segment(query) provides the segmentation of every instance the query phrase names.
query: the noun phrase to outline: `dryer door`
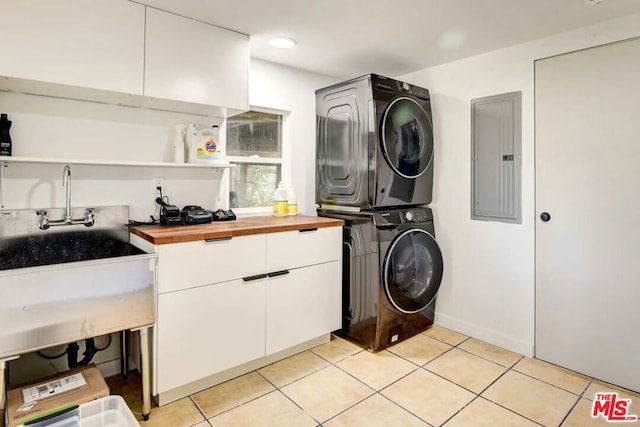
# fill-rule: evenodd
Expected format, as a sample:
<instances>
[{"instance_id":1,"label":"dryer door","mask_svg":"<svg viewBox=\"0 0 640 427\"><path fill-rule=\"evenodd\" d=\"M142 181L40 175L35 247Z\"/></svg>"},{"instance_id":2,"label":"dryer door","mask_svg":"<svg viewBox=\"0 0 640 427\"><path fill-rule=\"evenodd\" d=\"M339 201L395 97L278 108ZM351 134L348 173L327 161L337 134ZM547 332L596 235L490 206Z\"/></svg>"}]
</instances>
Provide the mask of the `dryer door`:
<instances>
[{"instance_id":1,"label":"dryer door","mask_svg":"<svg viewBox=\"0 0 640 427\"><path fill-rule=\"evenodd\" d=\"M410 229L402 232L392 241L386 254L384 261L383 282L386 295L390 303L398 310L404 313L416 313L428 306L435 298L441 282L443 270L442 254L434 238L427 231L420 229Z\"/></svg>"},{"instance_id":2,"label":"dryer door","mask_svg":"<svg viewBox=\"0 0 640 427\"><path fill-rule=\"evenodd\" d=\"M381 146L385 159L394 173L408 179L415 179L424 173L431 162L433 157L433 134L430 114L414 99L406 97L400 97L391 102L383 115L381 123Z\"/></svg>"}]
</instances>

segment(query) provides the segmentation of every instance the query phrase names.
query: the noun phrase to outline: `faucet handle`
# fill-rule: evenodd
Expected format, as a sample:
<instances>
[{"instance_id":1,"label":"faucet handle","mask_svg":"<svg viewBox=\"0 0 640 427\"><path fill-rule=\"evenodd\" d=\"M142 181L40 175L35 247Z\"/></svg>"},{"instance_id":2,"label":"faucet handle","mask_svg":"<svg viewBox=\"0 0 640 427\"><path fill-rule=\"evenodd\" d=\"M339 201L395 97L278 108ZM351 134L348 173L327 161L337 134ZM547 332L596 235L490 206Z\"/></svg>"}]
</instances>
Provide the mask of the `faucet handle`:
<instances>
[{"instance_id":1,"label":"faucet handle","mask_svg":"<svg viewBox=\"0 0 640 427\"><path fill-rule=\"evenodd\" d=\"M47 211L43 210L41 211L36 211L37 215L40 216L39 224L38 225L41 230L47 230L50 226Z\"/></svg>"},{"instance_id":2,"label":"faucet handle","mask_svg":"<svg viewBox=\"0 0 640 427\"><path fill-rule=\"evenodd\" d=\"M86 211L86 216L83 223L86 227L90 227L94 225L95 223L95 216L94 211L96 210L92 208L88 208Z\"/></svg>"}]
</instances>

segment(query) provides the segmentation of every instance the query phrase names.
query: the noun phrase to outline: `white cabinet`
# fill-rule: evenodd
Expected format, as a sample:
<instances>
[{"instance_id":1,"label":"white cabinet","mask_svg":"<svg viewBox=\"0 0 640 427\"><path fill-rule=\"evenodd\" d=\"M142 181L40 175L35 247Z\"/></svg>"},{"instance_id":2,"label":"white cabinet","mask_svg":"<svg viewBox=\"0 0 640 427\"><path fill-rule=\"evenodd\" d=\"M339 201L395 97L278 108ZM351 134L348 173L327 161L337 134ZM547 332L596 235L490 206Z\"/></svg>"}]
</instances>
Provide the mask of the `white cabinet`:
<instances>
[{"instance_id":1,"label":"white cabinet","mask_svg":"<svg viewBox=\"0 0 640 427\"><path fill-rule=\"evenodd\" d=\"M268 275L267 288L266 355L271 354L337 329L341 327L341 281L342 231L341 227L325 227L267 234L267 243L266 262Z\"/></svg>"},{"instance_id":2,"label":"white cabinet","mask_svg":"<svg viewBox=\"0 0 640 427\"><path fill-rule=\"evenodd\" d=\"M319 338L341 327L341 269L342 227L334 226L311 231L292 231L242 236L208 242L200 241L157 245L158 265L157 273L158 293L156 338L154 360L155 383L154 390L161 404L167 403L163 393L171 400L215 384L207 382L206 378L261 358L267 363L273 363L273 354ZM185 393L175 391L183 386L187 387Z\"/></svg>"},{"instance_id":3,"label":"white cabinet","mask_svg":"<svg viewBox=\"0 0 640 427\"><path fill-rule=\"evenodd\" d=\"M0 39L2 46L0 57L0 89L25 93L211 116L224 117L248 110L249 36L124 0L4 0L0 8Z\"/></svg>"},{"instance_id":4,"label":"white cabinet","mask_svg":"<svg viewBox=\"0 0 640 427\"><path fill-rule=\"evenodd\" d=\"M341 264L339 260L292 270L287 274L267 278L266 307L266 355L272 354L338 329L341 327Z\"/></svg>"},{"instance_id":5,"label":"white cabinet","mask_svg":"<svg viewBox=\"0 0 640 427\"><path fill-rule=\"evenodd\" d=\"M151 8L147 8L146 17L146 34L144 96L201 104L217 105L240 110L248 110L248 75L249 59L248 36Z\"/></svg>"},{"instance_id":6,"label":"white cabinet","mask_svg":"<svg viewBox=\"0 0 640 427\"><path fill-rule=\"evenodd\" d=\"M144 6L124 0L28 0L4 0L0 15L0 40L2 44L0 59L0 75L19 78L133 94L142 95L144 44Z\"/></svg>"},{"instance_id":7,"label":"white cabinet","mask_svg":"<svg viewBox=\"0 0 640 427\"><path fill-rule=\"evenodd\" d=\"M159 295L158 302L157 341L156 364L158 368L157 377L157 392L161 393L201 379L243 363L256 359L264 355L265 343L265 280L248 281L235 280L195 288L173 293Z\"/></svg>"}]
</instances>

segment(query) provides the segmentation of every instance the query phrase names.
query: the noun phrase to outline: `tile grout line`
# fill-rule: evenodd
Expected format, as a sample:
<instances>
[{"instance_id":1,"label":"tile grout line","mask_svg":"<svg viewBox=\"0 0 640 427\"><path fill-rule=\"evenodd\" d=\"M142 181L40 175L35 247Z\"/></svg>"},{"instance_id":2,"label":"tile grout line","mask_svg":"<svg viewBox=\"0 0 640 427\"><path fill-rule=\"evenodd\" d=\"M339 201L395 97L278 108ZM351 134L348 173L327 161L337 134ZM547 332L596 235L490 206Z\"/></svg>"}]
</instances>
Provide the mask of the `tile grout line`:
<instances>
[{"instance_id":1,"label":"tile grout line","mask_svg":"<svg viewBox=\"0 0 640 427\"><path fill-rule=\"evenodd\" d=\"M456 346L452 346L449 344L447 344L451 347L444 351L440 354L430 359L422 365L418 364L403 356L388 349L386 350L398 357L406 361L411 363L420 368L424 367L427 364L440 357L444 354L452 350Z\"/></svg>"},{"instance_id":2,"label":"tile grout line","mask_svg":"<svg viewBox=\"0 0 640 427\"><path fill-rule=\"evenodd\" d=\"M263 378L276 389L273 391L277 391L298 408L306 415L307 415L320 426L323 424L319 421L309 413L283 391L282 392L282 388L286 387L304 378L306 378L331 366L330 361L328 365L317 370L309 374L303 376L280 387L279 387L272 382L258 370L254 371ZM277 361L273 364L278 363Z\"/></svg>"},{"instance_id":3,"label":"tile grout line","mask_svg":"<svg viewBox=\"0 0 640 427\"><path fill-rule=\"evenodd\" d=\"M491 384L482 391L481 394L483 393L496 382L508 372L511 371L515 373L520 374L527 377L566 392L575 396L578 398L571 407L565 415L559 425L561 425L566 419L573 409L577 404L582 396L556 386L529 375L520 372L514 369L514 368L521 359L522 360L527 356L522 356L520 360L515 363L497 379ZM488 398L487 396L479 396L511 412L529 420L537 424L542 425L536 421L505 406ZM593 379L591 377L588 384L591 383ZM584 389L588 388L588 385Z\"/></svg>"},{"instance_id":4,"label":"tile grout line","mask_svg":"<svg viewBox=\"0 0 640 427\"><path fill-rule=\"evenodd\" d=\"M356 377L350 373L341 368L341 367L334 364L333 366L341 371L377 393L378 392L383 390L393 384L397 382L421 368L421 367L412 363L414 367L413 369L399 378L390 383L378 390Z\"/></svg>"},{"instance_id":5,"label":"tile grout line","mask_svg":"<svg viewBox=\"0 0 640 427\"><path fill-rule=\"evenodd\" d=\"M333 363L330 362L332 365L344 372L358 381L373 389L375 393L330 418L328 421L336 417L350 409L354 406L368 399L377 394L390 401L395 405L429 425L431 424L403 406L381 393L384 390L415 372L421 369L431 373L425 367L426 364L430 363L464 342L470 339L472 337L468 337L456 345L455 345L432 338L451 346L439 355L430 360L423 365L419 365L387 349L385 349L395 356L414 365L416 368L392 382L383 387L378 390L374 389L360 380ZM468 391L476 396L462 408L453 415L454 416L479 396L478 394L454 382L435 373L432 373L452 384L462 388L467 391ZM358 352L341 360L341 361L353 356L361 352Z\"/></svg>"},{"instance_id":6,"label":"tile grout line","mask_svg":"<svg viewBox=\"0 0 640 427\"><path fill-rule=\"evenodd\" d=\"M481 398L498 406L518 416L528 420L536 424L543 425L538 422L499 403L492 400L487 397L482 395L485 392L498 381L510 371L511 371L513 366L519 362L517 362L512 365L512 367L507 369L492 382L479 393L478 393L477 397ZM526 356L522 356L519 360L521 360Z\"/></svg>"},{"instance_id":7,"label":"tile grout line","mask_svg":"<svg viewBox=\"0 0 640 427\"><path fill-rule=\"evenodd\" d=\"M581 400L581 396L578 396L576 400L570 408L566 413L559 424L559 426L563 426L562 425L569 416L573 410Z\"/></svg>"},{"instance_id":8,"label":"tile grout line","mask_svg":"<svg viewBox=\"0 0 640 427\"><path fill-rule=\"evenodd\" d=\"M355 406L361 403L378 394L386 398L387 397L383 395L379 392L390 385L390 384L378 390L370 386L348 372L347 372L336 364L356 355L361 353L367 349L364 349L353 354L339 360L334 363L329 361L330 365L336 368L365 386L374 392L368 396L360 400L324 421L325 422L335 418L349 410ZM411 362L416 368L407 373L397 380L392 383L394 383L416 371L421 367ZM392 401L393 403L415 416L416 415L412 413L405 408ZM391 353L395 356L399 357L395 353ZM418 419L423 420L419 416Z\"/></svg>"},{"instance_id":9,"label":"tile grout line","mask_svg":"<svg viewBox=\"0 0 640 427\"><path fill-rule=\"evenodd\" d=\"M429 426L433 426L431 424L419 416L408 409L404 407L398 403L394 401L385 395L379 392L376 392L376 394L380 395L380 396L408 413L414 416L420 420L424 422Z\"/></svg>"},{"instance_id":10,"label":"tile grout line","mask_svg":"<svg viewBox=\"0 0 640 427\"><path fill-rule=\"evenodd\" d=\"M204 413L193 399L192 396L193 395L189 395L187 396L194 406L202 416L203 417L203 421L205 421L210 424L208 421L208 419ZM197 424L203 422L201 421L198 422L192 425L193 426L197 425Z\"/></svg>"},{"instance_id":11,"label":"tile grout line","mask_svg":"<svg viewBox=\"0 0 640 427\"><path fill-rule=\"evenodd\" d=\"M472 352L463 348L458 347L456 346L459 350L472 355L480 358L486 361L496 364L505 368L510 369L514 366L524 358L527 357L517 353L511 352L511 353L516 355L519 356L518 360L513 363L508 365L504 365L501 363L495 361L483 356ZM502 349L502 350L506 351L510 351L508 350Z\"/></svg>"},{"instance_id":12,"label":"tile grout line","mask_svg":"<svg viewBox=\"0 0 640 427\"><path fill-rule=\"evenodd\" d=\"M304 413L321 426L323 425L310 414L301 407L276 385L262 374L258 369L253 371L257 374L273 387L275 389L268 392L233 407L219 413L211 417L211 419L245 405L269 394L276 391L280 392L284 397L290 401ZM344 372L332 362L326 359L309 349L308 351L312 353L321 359L328 363L328 365L294 380L282 386L283 387L293 384L298 381L308 377L329 367L334 366ZM204 418L208 423L209 420L191 398L192 394L188 396L204 417ZM356 405L362 401L367 399L371 395L366 398L359 401L352 406ZM364 351L361 350L354 354L354 355ZM339 360L341 361L350 356L348 356ZM280 362L280 360L271 364L270 365ZM367 385L363 383L366 387L371 388ZM352 408L350 407L345 410Z\"/></svg>"},{"instance_id":13,"label":"tile grout line","mask_svg":"<svg viewBox=\"0 0 640 427\"><path fill-rule=\"evenodd\" d=\"M441 424L440 423L440 427L444 427L447 423L457 415L460 413L472 403L481 397L477 393L474 398L453 414L449 417Z\"/></svg>"},{"instance_id":14,"label":"tile grout line","mask_svg":"<svg viewBox=\"0 0 640 427\"><path fill-rule=\"evenodd\" d=\"M364 398L359 400L353 404L341 411L332 416L320 423L320 425L324 425L322 424L328 422L333 419L334 419L344 413L363 402L376 395L378 393L376 392L375 392L370 395L369 395Z\"/></svg>"},{"instance_id":15,"label":"tile grout line","mask_svg":"<svg viewBox=\"0 0 640 427\"><path fill-rule=\"evenodd\" d=\"M318 420L306 411L296 402L285 393L281 388L277 386L268 379L261 373L256 370L255 372L257 373L273 386L277 392L278 392L291 402L298 408L306 415L308 415L311 419L317 423L317 425L322 425ZM330 366L326 366L312 373L299 378L299 379L293 381L282 386L282 388L292 384L298 381L320 371ZM287 359L282 359L285 360Z\"/></svg>"},{"instance_id":16,"label":"tile grout line","mask_svg":"<svg viewBox=\"0 0 640 427\"><path fill-rule=\"evenodd\" d=\"M475 397L445 421L445 424L447 422L474 401L480 397L501 407L508 411L533 422L536 424L541 425L541 424L527 417L488 399L480 395L483 393L503 376L512 369L512 367L526 356L522 356L509 367L495 363L499 366L507 369L502 373L479 393L469 389L453 381L427 369L425 366L458 346L456 345L448 349L428 362L418 368L430 373L446 381L471 393L475 395ZM423 419L396 402L388 398L392 402L418 418ZM387 397L380 392L410 374L407 375L382 388L378 393L385 397ZM469 336L467 339L458 344L459 345L471 338ZM410 373L416 372L418 370L415 370ZM473 353L466 352L473 355Z\"/></svg>"},{"instance_id":17,"label":"tile grout line","mask_svg":"<svg viewBox=\"0 0 640 427\"><path fill-rule=\"evenodd\" d=\"M571 407L567 412L558 426L562 426L563 424L567 419L578 404L584 397L583 396L586 391L593 382L595 380L591 377L589 381L580 394L577 399Z\"/></svg>"},{"instance_id":18,"label":"tile grout line","mask_svg":"<svg viewBox=\"0 0 640 427\"><path fill-rule=\"evenodd\" d=\"M209 420L236 409L267 395L277 390L271 390L267 392L253 398L249 400L232 407L214 415L209 418L207 418L205 414L205 420L209 421ZM215 386L211 386L213 387L208 387L210 388L217 387ZM187 397L191 398L191 394Z\"/></svg>"},{"instance_id":19,"label":"tile grout line","mask_svg":"<svg viewBox=\"0 0 640 427\"><path fill-rule=\"evenodd\" d=\"M575 392L568 390L565 389L561 387L538 378L526 373L524 373L515 369L511 368L510 370L514 372L535 380L547 385L551 386L557 389L571 394L575 396L582 397L582 394L586 389L580 394L578 394ZM590 378L589 385L591 381L591 376Z\"/></svg>"}]
</instances>

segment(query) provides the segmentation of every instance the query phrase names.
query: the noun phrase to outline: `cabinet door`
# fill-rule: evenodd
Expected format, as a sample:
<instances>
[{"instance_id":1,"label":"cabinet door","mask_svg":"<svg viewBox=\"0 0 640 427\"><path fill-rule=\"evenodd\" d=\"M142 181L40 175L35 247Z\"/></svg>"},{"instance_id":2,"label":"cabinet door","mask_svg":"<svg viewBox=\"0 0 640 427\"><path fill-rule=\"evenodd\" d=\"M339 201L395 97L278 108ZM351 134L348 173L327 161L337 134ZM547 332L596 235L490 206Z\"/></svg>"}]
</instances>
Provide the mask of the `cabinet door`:
<instances>
[{"instance_id":1,"label":"cabinet door","mask_svg":"<svg viewBox=\"0 0 640 427\"><path fill-rule=\"evenodd\" d=\"M246 282L236 280L162 295L158 297L157 342L156 366L157 378L157 392L161 393L217 373L265 355L265 280Z\"/></svg>"},{"instance_id":2,"label":"cabinet door","mask_svg":"<svg viewBox=\"0 0 640 427\"><path fill-rule=\"evenodd\" d=\"M151 8L147 8L146 21L146 36L144 96L227 107L244 110L248 110L248 75L249 53L248 36Z\"/></svg>"},{"instance_id":3,"label":"cabinet door","mask_svg":"<svg viewBox=\"0 0 640 427\"><path fill-rule=\"evenodd\" d=\"M2 43L2 53L0 57L0 75L142 95L144 46L144 6L124 0L28 0L4 0L0 17L0 39Z\"/></svg>"},{"instance_id":4,"label":"cabinet door","mask_svg":"<svg viewBox=\"0 0 640 427\"><path fill-rule=\"evenodd\" d=\"M341 297L342 291L341 268L341 260L292 270L287 274L267 278L266 347L266 353L271 354L339 329L341 325Z\"/></svg>"}]
</instances>

